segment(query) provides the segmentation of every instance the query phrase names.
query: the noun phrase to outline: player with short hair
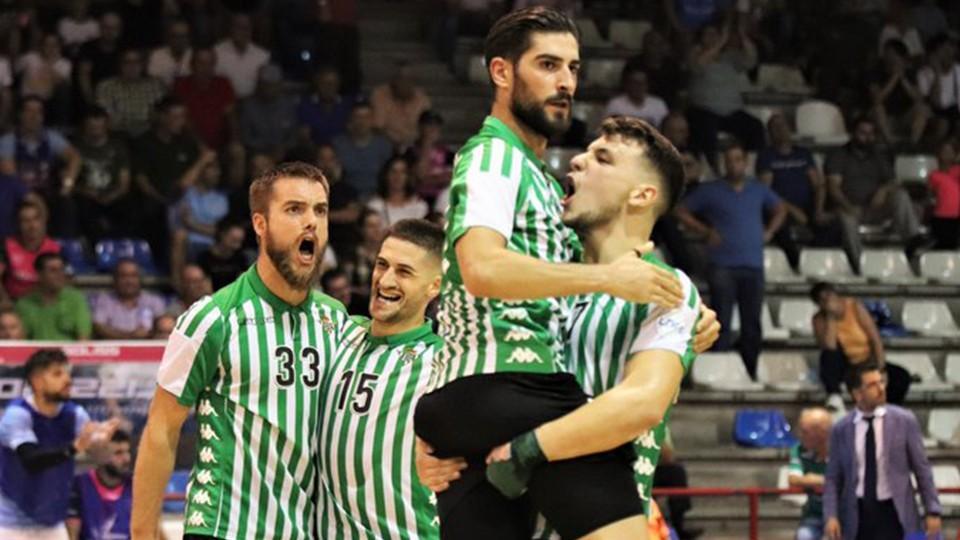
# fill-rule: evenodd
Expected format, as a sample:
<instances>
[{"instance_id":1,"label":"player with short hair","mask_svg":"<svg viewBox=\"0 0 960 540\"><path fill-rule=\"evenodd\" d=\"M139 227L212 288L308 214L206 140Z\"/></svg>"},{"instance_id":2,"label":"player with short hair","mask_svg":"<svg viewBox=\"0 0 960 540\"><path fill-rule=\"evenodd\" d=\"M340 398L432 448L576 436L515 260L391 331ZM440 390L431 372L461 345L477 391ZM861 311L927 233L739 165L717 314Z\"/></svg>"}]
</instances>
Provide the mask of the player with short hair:
<instances>
[{"instance_id":1,"label":"player with short hair","mask_svg":"<svg viewBox=\"0 0 960 540\"><path fill-rule=\"evenodd\" d=\"M250 207L260 249L257 263L230 285L194 304L180 317L166 347L135 470L132 530L135 538L154 539L165 487L172 469L181 426L192 408L196 408L199 438L196 459L186 496L185 538L313 539L315 532L319 418L322 377L335 357L350 322L341 304L311 289L318 279L327 238L328 184L318 168L304 163L287 163L265 172L250 185Z\"/></svg>"},{"instance_id":2,"label":"player with short hair","mask_svg":"<svg viewBox=\"0 0 960 540\"><path fill-rule=\"evenodd\" d=\"M439 533L432 493L418 481L414 467L413 406L428 386L434 354L442 345L425 314L428 305L440 292L443 229L422 219L399 220L388 232L376 258L372 276L369 308L372 319L354 318L358 330L346 338L350 346L332 364L322 386L320 446L321 485L319 495L318 536L326 540L353 538L385 538L407 540L434 540Z\"/></svg>"},{"instance_id":3,"label":"player with short hair","mask_svg":"<svg viewBox=\"0 0 960 540\"><path fill-rule=\"evenodd\" d=\"M106 454L97 466L75 477L71 491L70 502L66 524L72 538L80 540L125 540L130 538L130 520L132 493L132 440L130 434L125 431L117 430L113 434L106 448Z\"/></svg>"}]
</instances>

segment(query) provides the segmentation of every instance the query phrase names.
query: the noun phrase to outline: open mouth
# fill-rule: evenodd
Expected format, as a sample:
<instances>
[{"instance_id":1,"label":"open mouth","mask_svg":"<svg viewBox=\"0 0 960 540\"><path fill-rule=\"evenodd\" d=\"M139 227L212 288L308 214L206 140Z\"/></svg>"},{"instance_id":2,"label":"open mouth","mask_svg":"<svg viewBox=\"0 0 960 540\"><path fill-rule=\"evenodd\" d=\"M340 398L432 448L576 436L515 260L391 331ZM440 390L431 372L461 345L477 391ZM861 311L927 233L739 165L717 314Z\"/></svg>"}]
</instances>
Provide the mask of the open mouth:
<instances>
[{"instance_id":1,"label":"open mouth","mask_svg":"<svg viewBox=\"0 0 960 540\"><path fill-rule=\"evenodd\" d=\"M566 206L575 194L576 190L576 186L571 175L566 175L561 182L564 192L564 197L561 202Z\"/></svg>"},{"instance_id":2,"label":"open mouth","mask_svg":"<svg viewBox=\"0 0 960 540\"><path fill-rule=\"evenodd\" d=\"M402 295L398 293L388 293L378 289L376 295L376 299L381 302L388 305L397 303L402 300Z\"/></svg>"},{"instance_id":3,"label":"open mouth","mask_svg":"<svg viewBox=\"0 0 960 540\"><path fill-rule=\"evenodd\" d=\"M302 262L307 263L312 263L316 255L316 249L317 247L315 239L311 237L303 237L298 246L298 254Z\"/></svg>"}]
</instances>

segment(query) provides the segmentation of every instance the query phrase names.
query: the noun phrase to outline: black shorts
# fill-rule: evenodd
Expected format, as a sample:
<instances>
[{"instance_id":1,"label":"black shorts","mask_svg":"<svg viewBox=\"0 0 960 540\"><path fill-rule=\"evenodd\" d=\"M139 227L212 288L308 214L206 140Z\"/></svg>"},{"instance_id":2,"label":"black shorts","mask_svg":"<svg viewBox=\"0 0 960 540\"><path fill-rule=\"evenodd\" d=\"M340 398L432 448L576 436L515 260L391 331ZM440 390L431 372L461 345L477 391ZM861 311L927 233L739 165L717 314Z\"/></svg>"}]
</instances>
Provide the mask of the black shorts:
<instances>
[{"instance_id":1,"label":"black shorts","mask_svg":"<svg viewBox=\"0 0 960 540\"><path fill-rule=\"evenodd\" d=\"M485 476L485 459L490 450L522 433L566 414L586 403L588 398L571 374L498 373L472 376L456 380L421 398L415 412L415 432L433 447L437 457L465 457L469 465L458 480L437 497L442 539L467 540L497 538L530 540L536 512L542 513L563 538L578 538L611 523L644 513L632 469L636 455L630 443L613 450L570 460L545 464L533 473L526 496L510 502L487 482Z\"/></svg>"}]
</instances>

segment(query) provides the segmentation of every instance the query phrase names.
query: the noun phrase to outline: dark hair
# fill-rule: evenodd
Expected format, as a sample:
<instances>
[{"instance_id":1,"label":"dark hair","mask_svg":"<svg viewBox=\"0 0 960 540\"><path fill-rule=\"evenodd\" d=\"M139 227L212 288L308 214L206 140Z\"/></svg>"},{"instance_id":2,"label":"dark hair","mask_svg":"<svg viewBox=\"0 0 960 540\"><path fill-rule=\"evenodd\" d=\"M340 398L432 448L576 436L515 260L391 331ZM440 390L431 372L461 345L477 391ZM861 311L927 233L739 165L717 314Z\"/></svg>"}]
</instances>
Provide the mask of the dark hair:
<instances>
[{"instance_id":1,"label":"dark hair","mask_svg":"<svg viewBox=\"0 0 960 540\"><path fill-rule=\"evenodd\" d=\"M326 193L329 193L329 183L319 168L313 165L304 162L294 161L279 164L253 180L249 189L249 206L252 213L267 214L274 183L283 178L289 178L302 179L320 183Z\"/></svg>"},{"instance_id":2,"label":"dark hair","mask_svg":"<svg viewBox=\"0 0 960 540\"><path fill-rule=\"evenodd\" d=\"M349 279L349 276L345 270L339 267L327 271L321 276L320 283L322 288L325 292L329 290L329 283L335 279L342 277L348 279Z\"/></svg>"},{"instance_id":3,"label":"dark hair","mask_svg":"<svg viewBox=\"0 0 960 540\"><path fill-rule=\"evenodd\" d=\"M396 162L402 162L407 165L407 181L404 189L406 198L411 197L415 192L413 173L411 164L401 155L395 155L387 160L381 168L378 178L377 192L385 202L389 194L389 179L390 170Z\"/></svg>"},{"instance_id":4,"label":"dark hair","mask_svg":"<svg viewBox=\"0 0 960 540\"><path fill-rule=\"evenodd\" d=\"M485 64L488 68L495 57L502 57L515 64L530 47L531 33L568 33L573 35L579 44L580 38L579 31L574 21L561 11L541 6L535 6L514 11L505 15L497 20L486 36L484 47L484 56Z\"/></svg>"},{"instance_id":5,"label":"dark hair","mask_svg":"<svg viewBox=\"0 0 960 540\"><path fill-rule=\"evenodd\" d=\"M936 51L944 46L953 43L949 35L945 33L940 33L927 41L926 48L927 52L932 52Z\"/></svg>"},{"instance_id":6,"label":"dark hair","mask_svg":"<svg viewBox=\"0 0 960 540\"><path fill-rule=\"evenodd\" d=\"M26 197L16 207L15 215L18 219L22 212L27 209L36 209L45 220L47 215L47 208L42 201L34 198Z\"/></svg>"},{"instance_id":7,"label":"dark hair","mask_svg":"<svg viewBox=\"0 0 960 540\"><path fill-rule=\"evenodd\" d=\"M40 108L45 110L45 103L43 99L39 96L35 94L22 95L18 103L18 110L22 112L26 105L31 102L35 102L39 104L42 107Z\"/></svg>"},{"instance_id":8,"label":"dark hair","mask_svg":"<svg viewBox=\"0 0 960 540\"><path fill-rule=\"evenodd\" d=\"M616 136L635 142L643 147L643 155L650 163L659 176L659 180L665 192L660 215L667 213L674 208L683 194L685 183L684 169L681 155L673 145L658 131L648 123L638 118L617 115L605 119L599 129L601 136L607 137Z\"/></svg>"},{"instance_id":9,"label":"dark hair","mask_svg":"<svg viewBox=\"0 0 960 540\"><path fill-rule=\"evenodd\" d=\"M50 367L55 365L66 364L68 360L64 352L60 349L47 348L35 351L27 360L24 366L24 378L28 383L33 375Z\"/></svg>"},{"instance_id":10,"label":"dark hair","mask_svg":"<svg viewBox=\"0 0 960 540\"><path fill-rule=\"evenodd\" d=\"M884 43L883 48L884 52L890 50L902 58L906 58L909 57L909 50L907 46L903 41L899 39L893 38L894 39L889 39Z\"/></svg>"},{"instance_id":11,"label":"dark hair","mask_svg":"<svg viewBox=\"0 0 960 540\"><path fill-rule=\"evenodd\" d=\"M183 102L178 98L172 95L168 95L159 100L154 107L154 111L159 114L164 114L174 107L180 107L184 106Z\"/></svg>"},{"instance_id":12,"label":"dark hair","mask_svg":"<svg viewBox=\"0 0 960 540\"><path fill-rule=\"evenodd\" d=\"M444 121L443 117L438 113L437 113L432 110L426 110L419 116L418 123L419 126L432 125L443 125Z\"/></svg>"},{"instance_id":13,"label":"dark hair","mask_svg":"<svg viewBox=\"0 0 960 540\"><path fill-rule=\"evenodd\" d=\"M114 431L114 432L111 438L111 442L116 443L132 443L132 438L130 434L124 430L118 429Z\"/></svg>"},{"instance_id":14,"label":"dark hair","mask_svg":"<svg viewBox=\"0 0 960 540\"><path fill-rule=\"evenodd\" d=\"M217 222L215 228L215 233L214 237L216 241L221 240L229 230L235 227L240 228L245 230L245 225L235 219L225 218Z\"/></svg>"},{"instance_id":15,"label":"dark hair","mask_svg":"<svg viewBox=\"0 0 960 540\"><path fill-rule=\"evenodd\" d=\"M825 293L837 293L836 288L832 284L825 282L820 281L814 284L809 293L811 299L814 303L818 303L821 295Z\"/></svg>"},{"instance_id":16,"label":"dark hair","mask_svg":"<svg viewBox=\"0 0 960 540\"><path fill-rule=\"evenodd\" d=\"M34 265L34 269L38 272L42 272L47 262L53 260L59 260L63 263L65 261L64 257L58 253L42 253L35 258Z\"/></svg>"},{"instance_id":17,"label":"dark hair","mask_svg":"<svg viewBox=\"0 0 960 540\"><path fill-rule=\"evenodd\" d=\"M772 124L775 119L779 118L786 122L787 126L791 128L793 127L790 118L785 114L781 111L777 111L772 113L768 119L766 125L767 129L769 130Z\"/></svg>"},{"instance_id":18,"label":"dark hair","mask_svg":"<svg viewBox=\"0 0 960 540\"><path fill-rule=\"evenodd\" d=\"M114 266L113 273L114 278L118 277L120 267L125 264L131 264L135 266L139 273L140 269L140 265L135 259L128 257L123 257L118 259L116 265Z\"/></svg>"},{"instance_id":19,"label":"dark hair","mask_svg":"<svg viewBox=\"0 0 960 540\"><path fill-rule=\"evenodd\" d=\"M855 390L860 388L862 384L862 378L864 374L874 371L879 371L882 373L884 370L875 362L873 360L850 366L847 371L846 376L846 384L848 389L851 393Z\"/></svg>"},{"instance_id":20,"label":"dark hair","mask_svg":"<svg viewBox=\"0 0 960 540\"><path fill-rule=\"evenodd\" d=\"M733 150L739 150L745 154L746 154L746 149L742 142L738 138L732 137L722 146L722 153L725 154Z\"/></svg>"},{"instance_id":21,"label":"dark hair","mask_svg":"<svg viewBox=\"0 0 960 540\"><path fill-rule=\"evenodd\" d=\"M439 226L424 219L404 219L395 223L388 231L384 238L394 238L412 243L424 249L437 259L441 259L442 255L445 237L443 229Z\"/></svg>"},{"instance_id":22,"label":"dark hair","mask_svg":"<svg viewBox=\"0 0 960 540\"><path fill-rule=\"evenodd\" d=\"M854 132L861 124L868 124L875 127L876 123L872 117L868 115L860 115L855 118L851 125Z\"/></svg>"},{"instance_id":23,"label":"dark hair","mask_svg":"<svg viewBox=\"0 0 960 540\"><path fill-rule=\"evenodd\" d=\"M641 65L637 64L633 64L627 63L622 70L620 80L621 89L625 90L626 84L628 79L632 76L639 73L647 75L646 71Z\"/></svg>"},{"instance_id":24,"label":"dark hair","mask_svg":"<svg viewBox=\"0 0 960 540\"><path fill-rule=\"evenodd\" d=\"M108 111L104 107L97 105L89 105L85 110L83 116L84 123L85 122L92 119L108 119L109 115Z\"/></svg>"}]
</instances>

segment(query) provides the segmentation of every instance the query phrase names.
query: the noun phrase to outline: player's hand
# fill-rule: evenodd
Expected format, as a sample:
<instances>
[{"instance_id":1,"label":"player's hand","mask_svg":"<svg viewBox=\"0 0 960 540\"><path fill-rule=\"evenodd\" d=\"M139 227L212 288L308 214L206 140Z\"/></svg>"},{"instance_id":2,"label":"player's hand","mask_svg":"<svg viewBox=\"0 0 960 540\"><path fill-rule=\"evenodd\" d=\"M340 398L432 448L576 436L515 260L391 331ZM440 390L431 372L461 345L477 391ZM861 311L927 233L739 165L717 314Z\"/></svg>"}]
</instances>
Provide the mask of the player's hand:
<instances>
[{"instance_id":1,"label":"player's hand","mask_svg":"<svg viewBox=\"0 0 960 540\"><path fill-rule=\"evenodd\" d=\"M825 529L825 534L828 540L842 540L841 526L837 518L830 518L827 523Z\"/></svg>"},{"instance_id":2,"label":"player's hand","mask_svg":"<svg viewBox=\"0 0 960 540\"><path fill-rule=\"evenodd\" d=\"M486 459L486 462L489 466L491 463L507 461L511 458L511 451L510 443L506 443L491 450Z\"/></svg>"},{"instance_id":3,"label":"player's hand","mask_svg":"<svg viewBox=\"0 0 960 540\"><path fill-rule=\"evenodd\" d=\"M626 254L607 265L607 282L603 292L636 303L653 303L666 308L674 308L683 301L683 291L679 280L673 272L666 270L639 258L653 249L653 244L648 242L635 249L634 253Z\"/></svg>"},{"instance_id":4,"label":"player's hand","mask_svg":"<svg viewBox=\"0 0 960 540\"><path fill-rule=\"evenodd\" d=\"M717 340L721 329L721 325L718 321L716 312L701 302L700 307L700 319L697 324L693 347L696 354L700 354L710 349Z\"/></svg>"},{"instance_id":5,"label":"player's hand","mask_svg":"<svg viewBox=\"0 0 960 540\"><path fill-rule=\"evenodd\" d=\"M485 474L488 482L509 499L516 499L525 493L530 479L535 469L547 461L534 431L529 431L516 437L510 442L500 446L491 451L487 459L487 466Z\"/></svg>"},{"instance_id":6,"label":"player's hand","mask_svg":"<svg viewBox=\"0 0 960 540\"><path fill-rule=\"evenodd\" d=\"M460 472L467 467L466 461L462 458L440 459L433 456L433 448L419 437L416 440L415 461L418 477L421 483L432 491L438 493L447 489L452 482L460 478Z\"/></svg>"},{"instance_id":7,"label":"player's hand","mask_svg":"<svg viewBox=\"0 0 960 540\"><path fill-rule=\"evenodd\" d=\"M714 229L710 229L707 235L707 244L712 247L718 247L723 243L723 239L719 232Z\"/></svg>"},{"instance_id":8,"label":"player's hand","mask_svg":"<svg viewBox=\"0 0 960 540\"><path fill-rule=\"evenodd\" d=\"M925 530L928 540L936 540L940 535L942 528L942 521L940 516L928 515L925 520L926 524L926 530Z\"/></svg>"}]
</instances>

